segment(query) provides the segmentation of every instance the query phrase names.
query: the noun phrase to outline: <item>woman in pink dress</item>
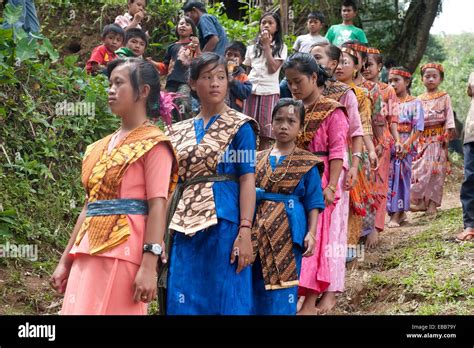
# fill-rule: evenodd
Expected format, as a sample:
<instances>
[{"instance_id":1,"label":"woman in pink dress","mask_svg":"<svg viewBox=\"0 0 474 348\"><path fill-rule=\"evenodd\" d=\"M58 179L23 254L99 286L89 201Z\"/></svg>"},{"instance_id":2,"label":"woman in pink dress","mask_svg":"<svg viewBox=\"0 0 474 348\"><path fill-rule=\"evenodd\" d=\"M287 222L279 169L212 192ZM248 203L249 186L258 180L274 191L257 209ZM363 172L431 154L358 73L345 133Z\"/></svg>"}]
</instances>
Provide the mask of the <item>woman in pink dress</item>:
<instances>
[{"instance_id":1,"label":"woman in pink dress","mask_svg":"<svg viewBox=\"0 0 474 348\"><path fill-rule=\"evenodd\" d=\"M444 183L448 168L448 151L447 146L450 138L454 135L455 127L453 111L450 96L445 92L439 90L439 86L444 78L444 70L442 65L433 63L428 63L421 68L422 79L427 91L418 97L422 102L424 111L424 130L420 138L417 152L418 154L413 163L413 169L411 191L411 202L410 209L413 211L426 211L426 215L435 215L438 208L441 204L443 193Z\"/></svg>"},{"instance_id":2,"label":"woman in pink dress","mask_svg":"<svg viewBox=\"0 0 474 348\"><path fill-rule=\"evenodd\" d=\"M349 125L347 154L338 185L344 188L341 193L341 198L336 205L332 215L329 236L329 242L331 253L328 257L331 281L327 290L323 295L317 306L322 312L329 312L337 304L336 294L344 291L344 283L346 263L349 211L349 191L356 185L360 161L362 156L363 140L364 133L357 98L353 88L335 79L335 72L342 54L341 50L336 46L324 42L313 45L310 52L316 60L326 71L331 78L326 82L323 92L323 96L333 99L344 105L347 111Z\"/></svg>"},{"instance_id":3,"label":"woman in pink dress","mask_svg":"<svg viewBox=\"0 0 474 348\"><path fill-rule=\"evenodd\" d=\"M69 242L50 280L51 286L60 293L65 293L61 314L98 315L147 315L147 304L156 297L156 270L158 258L161 254L166 218L166 202L177 181L177 163L170 142L161 130L148 120L147 116L154 117L159 113L160 92L158 74L152 64L138 59L119 60L109 63L108 74L110 82L109 102L112 112L121 118L121 127L114 133L88 146L83 160L82 180L86 193L86 203L78 219Z\"/></svg>"},{"instance_id":4,"label":"woman in pink dress","mask_svg":"<svg viewBox=\"0 0 474 348\"><path fill-rule=\"evenodd\" d=\"M316 235L316 246L314 255L303 260L300 278L299 292L305 299L299 314L317 314L321 311L315 306L319 295L329 287L331 281L328 258L331 252L329 245L329 231L332 213L342 193L342 187L338 184L347 150L347 138L349 126L344 106L336 101L322 96L320 88L324 85L328 77L327 73L319 66L313 56L303 53L295 53L284 64L284 68L289 87L295 99L302 100L306 111L304 127L298 138L298 146L320 156L325 166L322 178L322 185L326 208L318 220L318 225Z\"/></svg>"}]
</instances>

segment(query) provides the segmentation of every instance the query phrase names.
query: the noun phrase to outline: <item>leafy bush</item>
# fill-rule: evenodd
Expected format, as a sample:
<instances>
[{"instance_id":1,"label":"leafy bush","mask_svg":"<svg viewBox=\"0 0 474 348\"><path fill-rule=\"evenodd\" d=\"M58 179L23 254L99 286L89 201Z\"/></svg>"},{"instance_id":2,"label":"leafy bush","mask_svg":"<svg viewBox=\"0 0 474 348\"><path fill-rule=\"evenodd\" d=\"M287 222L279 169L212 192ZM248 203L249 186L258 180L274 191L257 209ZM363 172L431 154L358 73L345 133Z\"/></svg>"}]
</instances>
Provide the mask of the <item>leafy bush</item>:
<instances>
[{"instance_id":1,"label":"leafy bush","mask_svg":"<svg viewBox=\"0 0 474 348\"><path fill-rule=\"evenodd\" d=\"M0 211L5 210L0 215L0 239L18 242L34 241L38 243L44 242L59 246L65 242L72 229L77 214L76 207L81 205L84 199L80 181L81 154L87 145L109 133L118 126L118 119L108 110L106 89L109 85L105 76L91 77L82 69L75 67L77 56L67 56L62 64L57 63L58 53L44 36L30 36L21 29L0 30L0 121ZM13 23L19 18L20 11L8 4L4 12L4 22ZM89 110L76 108L83 105L93 106ZM73 108L63 108L65 103Z\"/></svg>"}]
</instances>

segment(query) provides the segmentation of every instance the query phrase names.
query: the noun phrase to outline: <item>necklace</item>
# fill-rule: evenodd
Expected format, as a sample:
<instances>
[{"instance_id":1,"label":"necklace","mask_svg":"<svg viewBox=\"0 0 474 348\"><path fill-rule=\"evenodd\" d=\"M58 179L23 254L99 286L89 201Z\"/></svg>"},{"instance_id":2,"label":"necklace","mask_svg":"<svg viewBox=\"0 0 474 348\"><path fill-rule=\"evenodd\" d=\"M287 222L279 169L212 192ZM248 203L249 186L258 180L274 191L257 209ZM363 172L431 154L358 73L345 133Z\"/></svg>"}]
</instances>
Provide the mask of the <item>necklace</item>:
<instances>
[{"instance_id":1,"label":"necklace","mask_svg":"<svg viewBox=\"0 0 474 348\"><path fill-rule=\"evenodd\" d=\"M275 183L277 183L281 181L285 177L287 173L292 160L292 157L297 147L296 144L295 144L292 150L292 151L288 157L288 162L284 172L280 177L276 179L272 179L273 175L273 171L271 175L268 175L269 172L271 172L270 156L273 150L274 150L274 145L272 148L269 152L267 156L266 162L266 169L265 174L270 182Z\"/></svg>"}]
</instances>

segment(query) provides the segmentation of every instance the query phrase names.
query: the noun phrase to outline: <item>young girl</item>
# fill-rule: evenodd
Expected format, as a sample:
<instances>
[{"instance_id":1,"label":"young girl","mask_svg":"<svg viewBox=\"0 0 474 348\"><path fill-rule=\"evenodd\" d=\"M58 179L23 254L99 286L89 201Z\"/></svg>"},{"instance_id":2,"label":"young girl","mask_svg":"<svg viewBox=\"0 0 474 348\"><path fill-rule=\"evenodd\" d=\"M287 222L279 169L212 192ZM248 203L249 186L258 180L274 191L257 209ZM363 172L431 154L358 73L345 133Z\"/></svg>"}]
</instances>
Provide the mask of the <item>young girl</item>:
<instances>
[{"instance_id":1,"label":"young girl","mask_svg":"<svg viewBox=\"0 0 474 348\"><path fill-rule=\"evenodd\" d=\"M277 103L272 114L272 129L277 141L271 149L257 153L256 181L258 206L252 236L256 244L257 257L253 267L254 315L295 315L297 311L297 300L298 280L301 267L302 256L308 257L312 255L316 241L316 230L319 211L325 208L317 165L321 161L308 151L297 148L296 139L304 124L305 110L302 102L284 98Z\"/></svg>"},{"instance_id":2,"label":"young girl","mask_svg":"<svg viewBox=\"0 0 474 348\"><path fill-rule=\"evenodd\" d=\"M376 246L378 242L378 233L384 230L386 211L386 206L388 187L388 179L390 164L390 158L391 148L393 144L397 153L401 152L402 148L398 131L398 99L394 90L391 86L379 81L379 75L383 65L383 58L378 49L372 48L367 48L368 55L366 64L363 71L364 78L370 83L365 85L368 89L374 103L373 108L372 123L374 135L374 143L379 162L379 166L375 176L376 184L384 194L382 197L381 203L377 208L375 217L374 226L367 226L362 233L363 236L367 236L366 245L369 249Z\"/></svg>"},{"instance_id":3,"label":"young girl","mask_svg":"<svg viewBox=\"0 0 474 348\"><path fill-rule=\"evenodd\" d=\"M161 253L165 226L167 197L177 183L177 164L171 144L161 130L148 121L147 116L156 117L159 111L159 76L152 64L140 59L131 58L126 60L118 59L108 65L108 74L110 83L109 102L112 111L122 119L121 127L115 132L89 146L84 156L82 171L82 181L87 194L86 203L79 217L69 242L50 280L51 285L60 293L65 293L61 314L87 314L130 315L147 314L147 304L156 296L156 283L155 279L157 260Z\"/></svg>"},{"instance_id":4,"label":"young girl","mask_svg":"<svg viewBox=\"0 0 474 348\"><path fill-rule=\"evenodd\" d=\"M141 29L141 23L145 16L145 9L148 4L148 0L128 0L128 11L124 15L116 16L115 23L125 30L136 28Z\"/></svg>"},{"instance_id":5,"label":"young girl","mask_svg":"<svg viewBox=\"0 0 474 348\"><path fill-rule=\"evenodd\" d=\"M199 41L197 38L197 30L193 21L188 17L185 16L180 19L176 28L176 36L180 39L169 46L166 52L163 63L155 63L159 70L161 75L166 76L166 91L170 92L177 93L177 97L175 101L180 111L174 113L174 120L192 118L191 109L191 100L190 89L188 82L189 67L193 59L200 54Z\"/></svg>"},{"instance_id":6,"label":"young girl","mask_svg":"<svg viewBox=\"0 0 474 348\"><path fill-rule=\"evenodd\" d=\"M297 142L298 146L314 153L322 158L324 163L324 172L322 178L323 193L326 205L325 209L318 220L316 239L317 243L314 255L303 260L300 281L300 294L305 297L300 314L316 314L319 310L315 307L318 294L326 290L330 282L330 278L327 251L331 215L341 195L342 189L338 184L342 169L347 147L348 122L343 105L331 99L323 97L320 89L325 83L328 77L326 73L316 62L310 54L302 53L295 53L284 64L285 75L290 89L295 99L302 100L305 106L305 122ZM327 306L323 302L322 307Z\"/></svg>"},{"instance_id":7,"label":"young girl","mask_svg":"<svg viewBox=\"0 0 474 348\"><path fill-rule=\"evenodd\" d=\"M173 197L171 204L177 206L169 228L174 231L170 258L167 295L167 312L173 315L206 314L250 314L252 306L252 275L250 265L253 261L251 230L255 206L255 170L256 140L258 126L253 119L239 113L224 104L228 89L228 70L224 58L214 53L206 52L191 62L189 84L201 101L201 111L196 117L173 125L171 140L177 151L179 165L180 189L176 191L179 195Z\"/></svg>"},{"instance_id":8,"label":"young girl","mask_svg":"<svg viewBox=\"0 0 474 348\"><path fill-rule=\"evenodd\" d=\"M342 82L335 80L334 75L342 53L338 47L328 43L318 43L311 48L311 53L319 64L323 67L331 78L327 80L323 92L323 96L336 100L346 107L349 124L348 143L347 154L352 154L345 159L345 164L338 183L339 186L344 188L341 194L341 198L337 203L333 212L329 235L329 243L331 250L337 250L338 252L331 253L330 257L328 258L331 270L331 283L323 296L323 300L319 304L319 308L324 312L328 312L336 305L336 293L340 293L344 291L344 283L346 263L347 237L349 213L349 190L353 189L356 184L358 175L360 158L362 158L363 131L357 98L353 88ZM328 306L322 307L323 304Z\"/></svg>"},{"instance_id":9,"label":"young girl","mask_svg":"<svg viewBox=\"0 0 474 348\"><path fill-rule=\"evenodd\" d=\"M249 75L249 80L252 84L252 95L244 102L244 114L248 115L256 119L260 126L260 145L261 149L269 149L273 136L271 129L271 116L273 108L279 100L279 75L281 67L287 56L287 46L283 43L280 19L277 13L265 13L260 20L260 32L257 37L255 44L248 47L243 64L252 68Z\"/></svg>"},{"instance_id":10,"label":"young girl","mask_svg":"<svg viewBox=\"0 0 474 348\"><path fill-rule=\"evenodd\" d=\"M411 96L409 93L412 81L412 77L409 71L402 67L395 67L390 70L389 75L389 83L394 89L399 100L399 117L398 130L402 144L402 152L397 153L394 147L392 147L391 154L391 162L389 174L389 186L387 204L387 211L391 218L388 227L399 227L406 218L405 212L409 210L410 198L410 189L412 170L412 161L414 154L414 143L418 137L418 133L424 130L424 116L422 104L417 98Z\"/></svg>"},{"instance_id":11,"label":"young girl","mask_svg":"<svg viewBox=\"0 0 474 348\"><path fill-rule=\"evenodd\" d=\"M449 138L454 135L455 127L454 118L450 96L445 92L439 91L439 86L444 78L444 69L442 65L434 63L430 63L422 66L421 71L423 82L427 90L425 93L418 97L422 101L424 112L424 130L420 137L419 146L417 150L418 154L413 163L413 169L411 191L411 197L412 203L410 209L416 211L425 211L429 215L435 215L437 209L441 204L443 192L444 181L447 173L448 161L447 145Z\"/></svg>"},{"instance_id":12,"label":"young girl","mask_svg":"<svg viewBox=\"0 0 474 348\"><path fill-rule=\"evenodd\" d=\"M363 223L363 217L372 211L375 200L372 189L373 185L370 173L378 167L378 160L372 140L373 135L371 121L372 111L371 106L371 102L366 89L356 86L355 82L355 78L360 75L360 59L363 59L353 48L343 47L341 58L336 70L336 76L339 81L344 83L353 88L356 94L359 108L359 112L364 132L364 149L360 168L358 174L357 185L350 192L350 206L348 228L348 261L355 259L355 252L361 232Z\"/></svg>"}]
</instances>

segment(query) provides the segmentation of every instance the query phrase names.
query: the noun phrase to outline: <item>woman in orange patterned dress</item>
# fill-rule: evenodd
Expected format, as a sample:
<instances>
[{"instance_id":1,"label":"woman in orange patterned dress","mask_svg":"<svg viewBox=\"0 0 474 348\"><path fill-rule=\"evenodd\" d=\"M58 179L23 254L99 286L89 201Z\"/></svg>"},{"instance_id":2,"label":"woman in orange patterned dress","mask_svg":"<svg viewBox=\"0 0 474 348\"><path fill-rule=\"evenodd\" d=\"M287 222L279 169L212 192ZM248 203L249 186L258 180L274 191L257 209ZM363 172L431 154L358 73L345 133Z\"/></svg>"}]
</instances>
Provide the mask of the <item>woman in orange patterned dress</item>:
<instances>
[{"instance_id":1,"label":"woman in orange patterned dress","mask_svg":"<svg viewBox=\"0 0 474 348\"><path fill-rule=\"evenodd\" d=\"M158 258L161 254L166 218L166 202L177 181L177 164L171 144L163 132L149 121L147 117L156 117L159 113L160 91L158 74L152 64L138 59L118 59L108 65L108 74L110 83L109 102L112 112L121 118L121 127L114 133L88 146L83 160L82 180L86 193L86 203L78 219L69 242L50 280L51 286L60 293L65 293L61 314L100 315L147 315L147 304L156 297L156 269Z\"/></svg>"}]
</instances>

